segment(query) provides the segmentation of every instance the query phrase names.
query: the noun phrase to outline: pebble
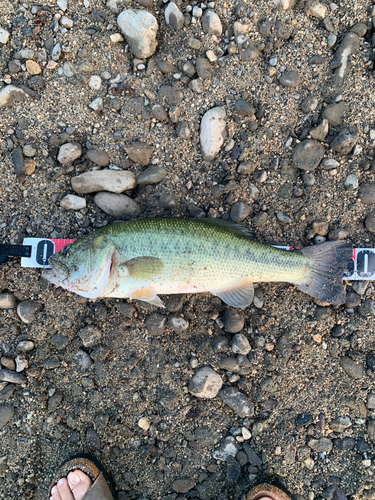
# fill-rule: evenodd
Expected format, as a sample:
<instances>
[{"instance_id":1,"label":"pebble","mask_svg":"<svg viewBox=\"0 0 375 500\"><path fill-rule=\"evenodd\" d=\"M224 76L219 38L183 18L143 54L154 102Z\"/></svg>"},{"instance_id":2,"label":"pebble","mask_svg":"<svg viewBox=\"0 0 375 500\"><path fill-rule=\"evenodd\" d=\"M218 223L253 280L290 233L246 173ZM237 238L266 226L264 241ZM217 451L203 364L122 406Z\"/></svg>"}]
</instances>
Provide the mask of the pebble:
<instances>
[{"instance_id":1,"label":"pebble","mask_svg":"<svg viewBox=\"0 0 375 500\"><path fill-rule=\"evenodd\" d=\"M29 74L33 76L33 75L37 75L41 73L42 70L38 63L32 60L27 60L26 63L26 69Z\"/></svg>"},{"instance_id":2,"label":"pebble","mask_svg":"<svg viewBox=\"0 0 375 500\"><path fill-rule=\"evenodd\" d=\"M375 301L371 299L366 299L360 307L359 306L358 312L361 317L365 317L370 316L375 314Z\"/></svg>"},{"instance_id":3,"label":"pebble","mask_svg":"<svg viewBox=\"0 0 375 500\"><path fill-rule=\"evenodd\" d=\"M188 140L191 136L191 132L188 121L182 121L177 123L176 130L177 134L181 139Z\"/></svg>"},{"instance_id":4,"label":"pebble","mask_svg":"<svg viewBox=\"0 0 375 500\"><path fill-rule=\"evenodd\" d=\"M57 349L60 350L65 348L69 343L69 339L65 335L59 334L55 334L51 337L50 341L53 346Z\"/></svg>"},{"instance_id":5,"label":"pebble","mask_svg":"<svg viewBox=\"0 0 375 500\"><path fill-rule=\"evenodd\" d=\"M365 226L367 230L373 234L375 234L375 211L373 211L366 217L365 222ZM1 300L0 303L1 304ZM1 306L0 307L1 309Z\"/></svg>"},{"instance_id":6,"label":"pebble","mask_svg":"<svg viewBox=\"0 0 375 500\"><path fill-rule=\"evenodd\" d=\"M243 34L240 34L236 36L237 47L241 61L251 61L256 59L260 57L260 52L249 39L248 37Z\"/></svg>"},{"instance_id":7,"label":"pebble","mask_svg":"<svg viewBox=\"0 0 375 500\"><path fill-rule=\"evenodd\" d=\"M336 43L337 39L337 36L334 34L330 34L327 38L327 46L328 48L332 48Z\"/></svg>"},{"instance_id":8,"label":"pebble","mask_svg":"<svg viewBox=\"0 0 375 500\"><path fill-rule=\"evenodd\" d=\"M332 450L333 446L332 440L328 438L324 437L323 437L319 439L313 439L308 442L308 446L315 451L319 453L328 453Z\"/></svg>"},{"instance_id":9,"label":"pebble","mask_svg":"<svg viewBox=\"0 0 375 500\"><path fill-rule=\"evenodd\" d=\"M242 116L250 116L255 115L255 108L247 101L243 99L237 99L234 106L234 111L237 115Z\"/></svg>"},{"instance_id":10,"label":"pebble","mask_svg":"<svg viewBox=\"0 0 375 500\"><path fill-rule=\"evenodd\" d=\"M323 145L316 141L311 139L306 139L300 143L294 148L292 156L293 164L298 168L302 170L308 171L313 170L318 166L322 159L324 155L325 150Z\"/></svg>"},{"instance_id":11,"label":"pebble","mask_svg":"<svg viewBox=\"0 0 375 500\"><path fill-rule=\"evenodd\" d=\"M168 326L172 329L177 333L185 331L189 326L189 322L187 320L180 316L176 315L170 315L168 319Z\"/></svg>"},{"instance_id":12,"label":"pebble","mask_svg":"<svg viewBox=\"0 0 375 500\"><path fill-rule=\"evenodd\" d=\"M82 209L86 207L86 200L83 198L71 194L66 196L60 201L60 206L65 209L70 210L78 210Z\"/></svg>"},{"instance_id":13,"label":"pebble","mask_svg":"<svg viewBox=\"0 0 375 500\"><path fill-rule=\"evenodd\" d=\"M203 11L200 7L196 6L195 5L192 11L192 14L194 18L200 19L202 16Z\"/></svg>"},{"instance_id":14,"label":"pebble","mask_svg":"<svg viewBox=\"0 0 375 500\"><path fill-rule=\"evenodd\" d=\"M0 293L0 309L13 309L15 306L15 298L13 294L9 293Z\"/></svg>"},{"instance_id":15,"label":"pebble","mask_svg":"<svg viewBox=\"0 0 375 500\"><path fill-rule=\"evenodd\" d=\"M352 422L348 416L344 416L344 417L340 416L332 420L329 425L330 429L334 432L342 433L344 430L352 426Z\"/></svg>"},{"instance_id":16,"label":"pebble","mask_svg":"<svg viewBox=\"0 0 375 500\"><path fill-rule=\"evenodd\" d=\"M22 341L18 343L17 347L17 351L20 352L29 352L33 350L35 346L33 341Z\"/></svg>"},{"instance_id":17,"label":"pebble","mask_svg":"<svg viewBox=\"0 0 375 500\"><path fill-rule=\"evenodd\" d=\"M245 162L241 162L237 168L237 173L241 175L249 175L255 171L257 164L251 161L247 161Z\"/></svg>"},{"instance_id":18,"label":"pebble","mask_svg":"<svg viewBox=\"0 0 375 500\"><path fill-rule=\"evenodd\" d=\"M329 170L338 168L340 165L340 163L336 160L332 158L323 158L323 159L320 164L320 167L325 170Z\"/></svg>"},{"instance_id":19,"label":"pebble","mask_svg":"<svg viewBox=\"0 0 375 500\"><path fill-rule=\"evenodd\" d=\"M80 144L76 143L68 143L64 144L60 147L57 159L63 165L68 165L72 163L78 158L82 155L82 150Z\"/></svg>"},{"instance_id":20,"label":"pebble","mask_svg":"<svg viewBox=\"0 0 375 500\"><path fill-rule=\"evenodd\" d=\"M167 317L161 314L157 313L151 313L147 318L145 322L145 325L148 331L151 335L157 336L161 335L164 331L166 325L167 319Z\"/></svg>"},{"instance_id":21,"label":"pebble","mask_svg":"<svg viewBox=\"0 0 375 500\"><path fill-rule=\"evenodd\" d=\"M252 402L243 394L232 387L228 387L220 391L219 395L223 400L236 414L242 418L248 417L254 415L254 406Z\"/></svg>"},{"instance_id":22,"label":"pebble","mask_svg":"<svg viewBox=\"0 0 375 500\"><path fill-rule=\"evenodd\" d=\"M88 325L82 329L78 332L78 334L81 339L84 346L84 347L88 348L92 348L93 347L99 343L103 335L101 330L97 327L93 325Z\"/></svg>"},{"instance_id":23,"label":"pebble","mask_svg":"<svg viewBox=\"0 0 375 500\"><path fill-rule=\"evenodd\" d=\"M191 80L188 85L189 89L197 93L203 93L205 89L204 86L204 81L200 78L196 78L198 79Z\"/></svg>"},{"instance_id":24,"label":"pebble","mask_svg":"<svg viewBox=\"0 0 375 500\"><path fill-rule=\"evenodd\" d=\"M15 103L23 102L29 97L27 93L23 90L13 85L8 85L0 89L0 109L10 106Z\"/></svg>"},{"instance_id":25,"label":"pebble","mask_svg":"<svg viewBox=\"0 0 375 500\"><path fill-rule=\"evenodd\" d=\"M24 358L20 356L18 356L15 358L16 366L16 372L21 372L28 367L28 361Z\"/></svg>"},{"instance_id":26,"label":"pebble","mask_svg":"<svg viewBox=\"0 0 375 500\"><path fill-rule=\"evenodd\" d=\"M15 384L25 384L26 382L26 377L23 375L14 371L13 371L6 369L1 369L0 372L0 381L2 381Z\"/></svg>"},{"instance_id":27,"label":"pebble","mask_svg":"<svg viewBox=\"0 0 375 500\"><path fill-rule=\"evenodd\" d=\"M136 163L142 166L146 166L150 163L151 157L154 151L154 148L145 143L141 142L135 142L127 146L125 146L125 150L131 160Z\"/></svg>"},{"instance_id":28,"label":"pebble","mask_svg":"<svg viewBox=\"0 0 375 500\"><path fill-rule=\"evenodd\" d=\"M247 218L251 211L251 206L241 201L238 201L232 205L230 212L230 217L232 221L237 222L241 222L245 220Z\"/></svg>"},{"instance_id":29,"label":"pebble","mask_svg":"<svg viewBox=\"0 0 375 500\"><path fill-rule=\"evenodd\" d=\"M29 324L33 322L36 318L36 314L40 309L41 308L40 304L34 301L30 300L26 300L20 302L17 307L17 313L23 323Z\"/></svg>"},{"instance_id":30,"label":"pebble","mask_svg":"<svg viewBox=\"0 0 375 500\"><path fill-rule=\"evenodd\" d=\"M100 438L96 430L92 428L87 430L86 435L86 444L89 450L92 451L99 450L101 447L101 443Z\"/></svg>"},{"instance_id":31,"label":"pebble","mask_svg":"<svg viewBox=\"0 0 375 500\"><path fill-rule=\"evenodd\" d=\"M329 125L333 127L337 127L342 126L344 117L344 115L349 113L350 109L348 104L346 102L342 101L338 103L330 106L328 106L324 109L323 116L324 119L328 120Z\"/></svg>"},{"instance_id":32,"label":"pebble","mask_svg":"<svg viewBox=\"0 0 375 500\"><path fill-rule=\"evenodd\" d=\"M127 9L119 14L117 22L122 32L125 37L134 56L143 59L149 58L155 52L157 45L156 37L158 29L158 24L156 18L148 12L144 10Z\"/></svg>"},{"instance_id":33,"label":"pebble","mask_svg":"<svg viewBox=\"0 0 375 500\"><path fill-rule=\"evenodd\" d=\"M201 367L195 374L190 382L189 387L189 392L195 396L202 399L211 399L217 396L222 386L222 380L219 374L216 373L212 368L208 367Z\"/></svg>"},{"instance_id":34,"label":"pebble","mask_svg":"<svg viewBox=\"0 0 375 500\"><path fill-rule=\"evenodd\" d=\"M323 119L323 120L315 129L311 130L310 135L314 140L323 141L326 137L328 133L329 127L328 121L327 119Z\"/></svg>"},{"instance_id":35,"label":"pebble","mask_svg":"<svg viewBox=\"0 0 375 500\"><path fill-rule=\"evenodd\" d=\"M198 57L196 60L196 68L199 78L204 79L210 78L212 74L212 68L210 63L207 58L202 57Z\"/></svg>"},{"instance_id":36,"label":"pebble","mask_svg":"<svg viewBox=\"0 0 375 500\"><path fill-rule=\"evenodd\" d=\"M372 410L375 409L375 395L374 393L370 393L368 396L367 403L367 408Z\"/></svg>"},{"instance_id":37,"label":"pebble","mask_svg":"<svg viewBox=\"0 0 375 500\"><path fill-rule=\"evenodd\" d=\"M359 182L357 176L354 174L349 174L346 178L344 182L344 184L345 190L350 191L356 190L358 187Z\"/></svg>"},{"instance_id":38,"label":"pebble","mask_svg":"<svg viewBox=\"0 0 375 500\"><path fill-rule=\"evenodd\" d=\"M189 48L191 48L195 50L200 50L202 44L200 40L193 37L189 37L187 44Z\"/></svg>"},{"instance_id":39,"label":"pebble","mask_svg":"<svg viewBox=\"0 0 375 500\"><path fill-rule=\"evenodd\" d=\"M351 56L359 49L360 43L360 39L354 32L350 32L345 35L336 51L334 56L330 64L330 69L336 70L333 77L331 84L333 88L341 88L348 72L350 65Z\"/></svg>"},{"instance_id":40,"label":"pebble","mask_svg":"<svg viewBox=\"0 0 375 500\"><path fill-rule=\"evenodd\" d=\"M206 112L203 117L201 122L200 141L202 154L204 161L212 161L218 154L226 136L226 125L225 120L226 114L224 108L220 107L215 107Z\"/></svg>"},{"instance_id":41,"label":"pebble","mask_svg":"<svg viewBox=\"0 0 375 500\"><path fill-rule=\"evenodd\" d=\"M358 130L352 127L344 127L339 133L332 141L330 145L332 150L342 155L349 154L355 145L359 137L359 133Z\"/></svg>"},{"instance_id":42,"label":"pebble","mask_svg":"<svg viewBox=\"0 0 375 500\"><path fill-rule=\"evenodd\" d=\"M93 363L93 362L90 357L86 352L81 349L79 349L73 357L72 359L79 368L80 370L84 371L90 368Z\"/></svg>"},{"instance_id":43,"label":"pebble","mask_svg":"<svg viewBox=\"0 0 375 500\"><path fill-rule=\"evenodd\" d=\"M110 39L112 43L119 43L124 41L124 40L123 36L119 33L115 33L110 35Z\"/></svg>"},{"instance_id":44,"label":"pebble","mask_svg":"<svg viewBox=\"0 0 375 500\"><path fill-rule=\"evenodd\" d=\"M238 450L238 444L234 437L228 435L220 444L213 453L213 457L215 460L219 460L224 462L227 461L228 457L236 457Z\"/></svg>"},{"instance_id":45,"label":"pebble","mask_svg":"<svg viewBox=\"0 0 375 500\"><path fill-rule=\"evenodd\" d=\"M328 8L327 5L321 3L316 0L308 0L305 5L305 9L304 9L307 16L310 16L315 17L319 19L324 19L326 16Z\"/></svg>"},{"instance_id":46,"label":"pebble","mask_svg":"<svg viewBox=\"0 0 375 500\"><path fill-rule=\"evenodd\" d=\"M341 356L340 363L341 367L350 378L357 379L361 379L364 375L364 370L363 365L357 363L350 358L346 356L342 357Z\"/></svg>"},{"instance_id":47,"label":"pebble","mask_svg":"<svg viewBox=\"0 0 375 500\"><path fill-rule=\"evenodd\" d=\"M374 445L375 443L375 420L369 420L367 424L367 433L370 440Z\"/></svg>"},{"instance_id":48,"label":"pebble","mask_svg":"<svg viewBox=\"0 0 375 500\"><path fill-rule=\"evenodd\" d=\"M147 431L149 430L151 423L150 419L146 418L148 417L143 417L138 420L138 425L142 430Z\"/></svg>"},{"instance_id":49,"label":"pebble","mask_svg":"<svg viewBox=\"0 0 375 500\"><path fill-rule=\"evenodd\" d=\"M279 79L281 85L288 88L296 88L300 83L300 77L296 71L290 70L292 71L287 71L283 73L282 74Z\"/></svg>"},{"instance_id":50,"label":"pebble","mask_svg":"<svg viewBox=\"0 0 375 500\"><path fill-rule=\"evenodd\" d=\"M293 7L295 5L296 1L297 0L273 0L274 5L280 10L286 10Z\"/></svg>"},{"instance_id":51,"label":"pebble","mask_svg":"<svg viewBox=\"0 0 375 500\"><path fill-rule=\"evenodd\" d=\"M103 99L100 97L98 97L92 101L89 105L89 109L90 108L94 111L99 113L99 112L103 110L104 106Z\"/></svg>"},{"instance_id":52,"label":"pebble","mask_svg":"<svg viewBox=\"0 0 375 500\"><path fill-rule=\"evenodd\" d=\"M364 295L368 285L368 282L364 280L365 281L354 281L352 284L352 288L355 292L361 296Z\"/></svg>"},{"instance_id":53,"label":"pebble","mask_svg":"<svg viewBox=\"0 0 375 500\"><path fill-rule=\"evenodd\" d=\"M159 164L157 165L153 165L144 170L137 178L137 184L139 185L154 184L158 183L162 181L166 178L167 172L163 165Z\"/></svg>"},{"instance_id":54,"label":"pebble","mask_svg":"<svg viewBox=\"0 0 375 500\"><path fill-rule=\"evenodd\" d=\"M374 204L375 202L375 183L364 183L360 185L360 186L358 194L359 197L364 204Z\"/></svg>"},{"instance_id":55,"label":"pebble","mask_svg":"<svg viewBox=\"0 0 375 500\"><path fill-rule=\"evenodd\" d=\"M123 194L117 194L103 191L96 194L94 198L94 203L107 214L119 218L125 216L133 218L133 217L137 217L141 214L141 209L137 202L127 196Z\"/></svg>"},{"instance_id":56,"label":"pebble","mask_svg":"<svg viewBox=\"0 0 375 500\"><path fill-rule=\"evenodd\" d=\"M222 24L220 19L218 15L214 12L210 10L206 10L203 15L201 19L201 23L204 33L210 35L214 35L220 37L222 33Z\"/></svg>"},{"instance_id":57,"label":"pebble","mask_svg":"<svg viewBox=\"0 0 375 500\"><path fill-rule=\"evenodd\" d=\"M190 479L177 479L171 484L172 489L178 493L184 494L186 493L195 487L195 482Z\"/></svg>"},{"instance_id":58,"label":"pebble","mask_svg":"<svg viewBox=\"0 0 375 500\"><path fill-rule=\"evenodd\" d=\"M108 166L110 162L110 159L108 155L105 151L103 151L96 149L91 149L87 151L87 155L88 159L97 165L103 167Z\"/></svg>"},{"instance_id":59,"label":"pebble","mask_svg":"<svg viewBox=\"0 0 375 500\"><path fill-rule=\"evenodd\" d=\"M13 406L9 405L1 405L0 408L0 430L3 428L10 422L14 415L14 410Z\"/></svg>"},{"instance_id":60,"label":"pebble","mask_svg":"<svg viewBox=\"0 0 375 500\"><path fill-rule=\"evenodd\" d=\"M52 413L53 412L58 408L63 399L63 395L59 392L57 391L48 399L47 408L48 413Z\"/></svg>"},{"instance_id":61,"label":"pebble","mask_svg":"<svg viewBox=\"0 0 375 500\"><path fill-rule=\"evenodd\" d=\"M307 96L302 102L300 107L303 112L308 113L315 111L319 103L317 98L311 95Z\"/></svg>"},{"instance_id":62,"label":"pebble","mask_svg":"<svg viewBox=\"0 0 375 500\"><path fill-rule=\"evenodd\" d=\"M163 106L162 106L158 104L154 105L151 112L153 117L157 120L160 121L164 121L168 120L168 116Z\"/></svg>"},{"instance_id":63,"label":"pebble","mask_svg":"<svg viewBox=\"0 0 375 500\"><path fill-rule=\"evenodd\" d=\"M361 296L356 293L352 291L348 291L346 295L345 307L348 308L353 308L359 306L361 302Z\"/></svg>"},{"instance_id":64,"label":"pebble","mask_svg":"<svg viewBox=\"0 0 375 500\"><path fill-rule=\"evenodd\" d=\"M233 352L237 354L241 354L246 355L250 352L251 348L250 344L246 336L242 334L237 334L233 336L231 346Z\"/></svg>"},{"instance_id":65,"label":"pebble","mask_svg":"<svg viewBox=\"0 0 375 500\"><path fill-rule=\"evenodd\" d=\"M61 53L61 47L60 43L58 43L53 47L51 55L52 60L56 62L60 59Z\"/></svg>"},{"instance_id":66,"label":"pebble","mask_svg":"<svg viewBox=\"0 0 375 500\"><path fill-rule=\"evenodd\" d=\"M172 86L164 85L160 87L158 94L160 100L164 103L164 102L171 106L179 104L183 99L183 93L179 90Z\"/></svg>"},{"instance_id":67,"label":"pebble","mask_svg":"<svg viewBox=\"0 0 375 500\"><path fill-rule=\"evenodd\" d=\"M65 12L67 8L67 0L57 0L57 5L61 11Z\"/></svg>"},{"instance_id":68,"label":"pebble","mask_svg":"<svg viewBox=\"0 0 375 500\"><path fill-rule=\"evenodd\" d=\"M244 323L245 321L243 312L233 308L225 308L224 316L223 320L225 329L230 333L237 333L241 331L244 327Z\"/></svg>"},{"instance_id":69,"label":"pebble","mask_svg":"<svg viewBox=\"0 0 375 500\"><path fill-rule=\"evenodd\" d=\"M92 77L91 75L89 82L89 86L92 90L96 90L96 91L100 90L102 82L102 80L100 76L94 75Z\"/></svg>"},{"instance_id":70,"label":"pebble","mask_svg":"<svg viewBox=\"0 0 375 500\"><path fill-rule=\"evenodd\" d=\"M76 193L82 194L86 194L99 191L108 191L112 193L121 193L124 191L129 190L134 188L136 184L135 176L132 172L119 170L104 169L102 170L90 171L71 178L72 187Z\"/></svg>"},{"instance_id":71,"label":"pebble","mask_svg":"<svg viewBox=\"0 0 375 500\"><path fill-rule=\"evenodd\" d=\"M167 25L170 25L173 29L177 31L182 29L184 25L184 16L183 14L174 2L170 1L168 5L165 10L165 20Z\"/></svg>"},{"instance_id":72,"label":"pebble","mask_svg":"<svg viewBox=\"0 0 375 500\"><path fill-rule=\"evenodd\" d=\"M72 28L74 24L73 20L65 16L63 16L60 20L60 25L67 29L71 29Z\"/></svg>"},{"instance_id":73,"label":"pebble","mask_svg":"<svg viewBox=\"0 0 375 500\"><path fill-rule=\"evenodd\" d=\"M10 35L10 33L6 30L4 28L0 27L0 43L5 45L6 44L8 43Z\"/></svg>"}]
</instances>

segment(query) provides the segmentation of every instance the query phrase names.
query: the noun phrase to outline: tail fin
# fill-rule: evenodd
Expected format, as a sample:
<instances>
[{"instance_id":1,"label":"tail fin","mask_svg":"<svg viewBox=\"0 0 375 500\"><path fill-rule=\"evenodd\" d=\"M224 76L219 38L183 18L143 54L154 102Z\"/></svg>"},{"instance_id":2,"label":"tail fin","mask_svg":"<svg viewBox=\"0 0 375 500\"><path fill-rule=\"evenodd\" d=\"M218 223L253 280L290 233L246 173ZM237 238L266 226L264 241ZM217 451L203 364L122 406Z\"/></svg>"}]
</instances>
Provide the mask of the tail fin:
<instances>
[{"instance_id":1,"label":"tail fin","mask_svg":"<svg viewBox=\"0 0 375 500\"><path fill-rule=\"evenodd\" d=\"M352 245L341 241L334 241L303 248L301 251L308 259L307 266L308 268L302 283L296 284L300 290L315 298L334 305L339 305L345 303L346 297L343 282L343 277L352 256Z\"/></svg>"}]
</instances>

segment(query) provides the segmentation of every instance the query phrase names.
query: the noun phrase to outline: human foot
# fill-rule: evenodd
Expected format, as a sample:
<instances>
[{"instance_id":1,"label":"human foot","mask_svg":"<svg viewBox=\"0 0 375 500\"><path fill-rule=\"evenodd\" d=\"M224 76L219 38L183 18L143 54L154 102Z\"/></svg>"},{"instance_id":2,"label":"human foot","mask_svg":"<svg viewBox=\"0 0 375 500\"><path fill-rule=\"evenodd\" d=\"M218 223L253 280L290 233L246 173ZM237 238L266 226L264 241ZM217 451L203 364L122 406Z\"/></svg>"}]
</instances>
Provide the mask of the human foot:
<instances>
[{"instance_id":1,"label":"human foot","mask_svg":"<svg viewBox=\"0 0 375 500\"><path fill-rule=\"evenodd\" d=\"M261 481L250 489L249 491L242 496L241 500L292 500L292 495L286 490L284 486L279 483L275 481L269 480L264 480L266 481Z\"/></svg>"},{"instance_id":2,"label":"human foot","mask_svg":"<svg viewBox=\"0 0 375 500\"><path fill-rule=\"evenodd\" d=\"M56 473L49 490L48 500L113 500L114 498L107 480L109 481L102 466L94 457L88 456L77 456L64 463Z\"/></svg>"},{"instance_id":3,"label":"human foot","mask_svg":"<svg viewBox=\"0 0 375 500\"><path fill-rule=\"evenodd\" d=\"M87 492L92 484L90 477L80 470L76 470L69 473L66 478L61 478L57 483L51 490L51 495L50 500L81 500Z\"/></svg>"}]
</instances>

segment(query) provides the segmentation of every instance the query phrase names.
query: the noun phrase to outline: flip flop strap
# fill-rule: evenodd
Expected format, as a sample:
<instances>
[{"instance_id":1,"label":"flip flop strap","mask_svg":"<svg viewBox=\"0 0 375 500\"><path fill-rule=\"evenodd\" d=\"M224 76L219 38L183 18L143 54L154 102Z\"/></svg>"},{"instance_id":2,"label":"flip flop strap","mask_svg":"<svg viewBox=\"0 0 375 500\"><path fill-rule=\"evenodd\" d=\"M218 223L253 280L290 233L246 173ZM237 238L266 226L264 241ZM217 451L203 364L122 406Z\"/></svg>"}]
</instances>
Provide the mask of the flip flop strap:
<instances>
[{"instance_id":1,"label":"flip flop strap","mask_svg":"<svg viewBox=\"0 0 375 500\"><path fill-rule=\"evenodd\" d=\"M104 477L101 472L90 488L84 496L82 500L113 500L112 494Z\"/></svg>"}]
</instances>

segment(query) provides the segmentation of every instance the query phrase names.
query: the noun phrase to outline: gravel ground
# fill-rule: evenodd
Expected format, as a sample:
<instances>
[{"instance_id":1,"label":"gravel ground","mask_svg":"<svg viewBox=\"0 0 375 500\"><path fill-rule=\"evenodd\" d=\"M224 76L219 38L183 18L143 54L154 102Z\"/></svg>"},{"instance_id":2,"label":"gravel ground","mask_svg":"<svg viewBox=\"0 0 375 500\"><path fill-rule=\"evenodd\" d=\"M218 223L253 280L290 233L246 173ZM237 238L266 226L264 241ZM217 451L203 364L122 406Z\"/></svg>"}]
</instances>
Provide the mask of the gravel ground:
<instances>
[{"instance_id":1,"label":"gravel ground","mask_svg":"<svg viewBox=\"0 0 375 500\"><path fill-rule=\"evenodd\" d=\"M182 18L173 11L166 24L166 3L91 0L38 2L1 0L0 41L0 241L19 244L27 236L74 238L120 219L151 216L220 217L243 223L258 240L269 244L305 245L338 238L350 241L357 247L375 247L375 169L374 42L375 7L369 2L322 3L297 1L292 9L281 11L270 1L234 3L222 0L204 4L177 2ZM336 485L352 500L375 500L375 350L373 336L375 293L373 283L347 283L347 304L328 308L285 284L258 285L254 304L244 311L232 310L210 294L164 297L165 311L141 302L112 299L89 301L49 284L37 269L23 269L16 258L0 266L0 369L0 499L45 499L52 472L70 455L89 451L98 457L110 473L121 499L234 499L258 476L279 477L299 500L331 499ZM117 24L118 13L130 8L150 11L157 21L156 50L149 39L149 53L134 59L135 46ZM138 183L120 193L73 190L71 179L93 169L97 171L109 167L112 172L131 171ZM225 132L201 125L203 114L218 107L225 111ZM196 381L205 366L210 380L218 382L213 394ZM223 32L217 31L217 20L203 16L209 9L220 17ZM214 145L213 159L206 157L204 140ZM74 143L64 158L61 145Z\"/></svg>"}]
</instances>

